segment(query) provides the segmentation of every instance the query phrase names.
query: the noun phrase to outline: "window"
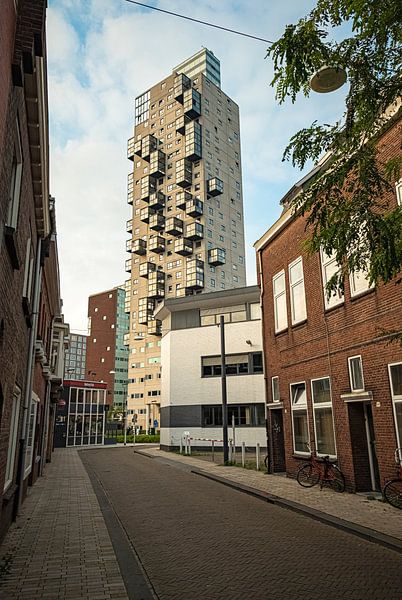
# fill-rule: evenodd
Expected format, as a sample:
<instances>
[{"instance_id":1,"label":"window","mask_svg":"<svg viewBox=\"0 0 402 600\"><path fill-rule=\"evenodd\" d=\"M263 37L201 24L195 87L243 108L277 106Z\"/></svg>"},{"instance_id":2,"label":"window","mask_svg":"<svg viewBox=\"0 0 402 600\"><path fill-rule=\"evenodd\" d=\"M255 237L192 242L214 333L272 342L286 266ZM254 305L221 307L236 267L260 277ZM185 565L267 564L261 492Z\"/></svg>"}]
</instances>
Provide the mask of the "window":
<instances>
[{"instance_id":1,"label":"window","mask_svg":"<svg viewBox=\"0 0 402 600\"><path fill-rule=\"evenodd\" d=\"M331 308L340 304L344 302L344 297L343 293L339 288L336 290L328 297L326 286L329 280L339 271L339 267L334 254L328 256L321 248L320 252L321 266L323 286L324 300L324 305L326 309Z\"/></svg>"},{"instance_id":2,"label":"window","mask_svg":"<svg viewBox=\"0 0 402 600\"><path fill-rule=\"evenodd\" d=\"M6 226L16 229L17 225L19 210L22 173L22 156L20 132L18 119L16 119L16 127L14 137L13 155L11 177L9 189L9 199L6 222Z\"/></svg>"},{"instance_id":3,"label":"window","mask_svg":"<svg viewBox=\"0 0 402 600\"><path fill-rule=\"evenodd\" d=\"M309 433L307 411L307 405L306 386L304 382L296 383L290 385L291 406L292 412L293 436L293 445L295 453L308 453L307 445L309 442Z\"/></svg>"},{"instance_id":4,"label":"window","mask_svg":"<svg viewBox=\"0 0 402 600\"><path fill-rule=\"evenodd\" d=\"M273 277L273 286L274 308L275 330L276 333L286 329L288 325L287 320L286 290L285 277L285 272L282 271Z\"/></svg>"},{"instance_id":5,"label":"window","mask_svg":"<svg viewBox=\"0 0 402 600\"><path fill-rule=\"evenodd\" d=\"M315 438L316 450L319 455L327 455L335 457L336 453L334 429L330 383L329 377L311 380L314 423L315 429Z\"/></svg>"},{"instance_id":6,"label":"window","mask_svg":"<svg viewBox=\"0 0 402 600\"><path fill-rule=\"evenodd\" d=\"M289 273L290 293L291 305L292 325L296 324L305 320L307 316L306 311L305 291L302 258L300 257L289 265Z\"/></svg>"},{"instance_id":7,"label":"window","mask_svg":"<svg viewBox=\"0 0 402 600\"><path fill-rule=\"evenodd\" d=\"M393 400L395 421L397 444L398 447L402 447L402 361L401 363L389 364L388 366L392 400Z\"/></svg>"},{"instance_id":8,"label":"window","mask_svg":"<svg viewBox=\"0 0 402 600\"><path fill-rule=\"evenodd\" d=\"M21 390L16 386L13 393L13 400L11 414L9 436L6 467L4 490L6 490L12 483L14 475L15 457L17 442L18 429L20 409L21 399Z\"/></svg>"},{"instance_id":9,"label":"window","mask_svg":"<svg viewBox=\"0 0 402 600\"><path fill-rule=\"evenodd\" d=\"M30 411L29 420L27 424L28 429L26 434L27 436L25 456L24 463L24 478L28 476L31 471L32 467L33 453L35 440L37 407L39 402L39 398L36 394L32 392L31 404Z\"/></svg>"},{"instance_id":10,"label":"window","mask_svg":"<svg viewBox=\"0 0 402 600\"><path fill-rule=\"evenodd\" d=\"M225 356L226 368L226 376L250 374L258 374L263 372L262 357L262 353L260 352L255 353L230 355ZM202 377L221 377L221 356L207 356L205 357L201 357L201 363Z\"/></svg>"},{"instance_id":11,"label":"window","mask_svg":"<svg viewBox=\"0 0 402 600\"><path fill-rule=\"evenodd\" d=\"M349 374L351 390L353 392L357 392L364 391L364 384L362 364L362 357L360 356L348 357Z\"/></svg>"},{"instance_id":12,"label":"window","mask_svg":"<svg viewBox=\"0 0 402 600\"><path fill-rule=\"evenodd\" d=\"M272 394L272 402L280 402L279 382L279 376L275 376L271 378Z\"/></svg>"},{"instance_id":13,"label":"window","mask_svg":"<svg viewBox=\"0 0 402 600\"><path fill-rule=\"evenodd\" d=\"M400 179L396 184L396 192L397 202L399 206L402 206L402 179Z\"/></svg>"},{"instance_id":14,"label":"window","mask_svg":"<svg viewBox=\"0 0 402 600\"><path fill-rule=\"evenodd\" d=\"M265 422L265 412L263 403L257 403L259 404L228 405L228 422L230 426L233 420L236 426L263 426ZM203 427L222 427L222 406L220 405L201 406L202 424Z\"/></svg>"},{"instance_id":15,"label":"window","mask_svg":"<svg viewBox=\"0 0 402 600\"><path fill-rule=\"evenodd\" d=\"M32 289L34 266L34 252L32 244L31 238L28 238L27 241L25 262L23 292L22 296L30 302L31 300Z\"/></svg>"},{"instance_id":16,"label":"window","mask_svg":"<svg viewBox=\"0 0 402 600\"><path fill-rule=\"evenodd\" d=\"M349 276L350 284L350 292L352 297L357 296L373 288L373 284L370 284L369 280L367 276L367 272L363 270L357 270L352 273L351 272Z\"/></svg>"},{"instance_id":17,"label":"window","mask_svg":"<svg viewBox=\"0 0 402 600\"><path fill-rule=\"evenodd\" d=\"M250 319L252 320L256 320L261 319L261 309L259 303L254 303L250 304Z\"/></svg>"}]
</instances>

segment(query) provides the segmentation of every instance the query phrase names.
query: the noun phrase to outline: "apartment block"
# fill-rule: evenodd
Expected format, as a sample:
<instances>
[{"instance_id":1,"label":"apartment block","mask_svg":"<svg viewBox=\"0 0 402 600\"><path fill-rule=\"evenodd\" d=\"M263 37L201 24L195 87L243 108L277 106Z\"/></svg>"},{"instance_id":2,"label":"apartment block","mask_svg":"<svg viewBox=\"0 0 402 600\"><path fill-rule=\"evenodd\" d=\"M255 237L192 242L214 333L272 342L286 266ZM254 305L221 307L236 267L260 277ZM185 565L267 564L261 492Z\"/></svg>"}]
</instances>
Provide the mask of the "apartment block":
<instances>
[{"instance_id":1,"label":"apartment block","mask_svg":"<svg viewBox=\"0 0 402 600\"><path fill-rule=\"evenodd\" d=\"M86 356L87 334L70 333L70 343L66 355L64 380L84 380L86 377Z\"/></svg>"},{"instance_id":2,"label":"apartment block","mask_svg":"<svg viewBox=\"0 0 402 600\"><path fill-rule=\"evenodd\" d=\"M212 291L243 287L245 283L245 261L239 115L238 105L220 89L220 63L210 50L203 49L173 69L171 74L135 99L135 134L128 142L128 157L133 163L133 170L128 176L128 203L133 206L132 217L127 223L129 257L126 262L126 270L131 276L126 282L126 310L130 313L128 407L137 417L137 425L147 430L159 421L161 321L153 316L156 304L163 299L182 298ZM152 402L155 420L147 416Z\"/></svg>"},{"instance_id":3,"label":"apartment block","mask_svg":"<svg viewBox=\"0 0 402 600\"><path fill-rule=\"evenodd\" d=\"M125 288L120 286L90 296L88 302L88 334L86 348L86 375L84 379L107 383L106 402L109 406L113 405L116 409L124 409L127 390L128 348L126 344L129 327L129 317L125 310Z\"/></svg>"}]
</instances>

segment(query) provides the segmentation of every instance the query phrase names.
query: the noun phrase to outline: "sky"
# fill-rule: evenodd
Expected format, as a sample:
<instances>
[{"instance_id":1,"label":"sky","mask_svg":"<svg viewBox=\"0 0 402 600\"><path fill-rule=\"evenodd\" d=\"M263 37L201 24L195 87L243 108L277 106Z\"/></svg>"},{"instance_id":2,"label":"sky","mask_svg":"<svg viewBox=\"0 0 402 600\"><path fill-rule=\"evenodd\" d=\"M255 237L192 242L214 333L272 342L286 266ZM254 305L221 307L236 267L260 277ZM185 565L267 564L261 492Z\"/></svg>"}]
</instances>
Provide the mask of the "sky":
<instances>
[{"instance_id":1,"label":"sky","mask_svg":"<svg viewBox=\"0 0 402 600\"><path fill-rule=\"evenodd\" d=\"M131 207L127 203L127 176L133 164L126 159L127 139L133 136L134 116L134 98L171 73L173 67L205 46L220 59L222 88L239 106L242 156L245 237L248 286L256 283L254 242L280 217L280 199L302 176L289 162L282 162L282 153L293 133L317 119L321 122L333 122L343 114L344 89L329 95L315 94L278 106L273 88L269 85L273 75L272 62L266 58L267 43L232 34L137 6L124 0L49 0L47 19L47 46L50 132L50 167L51 193L56 199L57 230L64 315L72 330L86 333L88 296L124 283L128 276L124 269L127 219L131 218ZM295 22L312 8L316 2L309 0L147 0L147 4L271 40L277 40L287 24Z\"/></svg>"}]
</instances>

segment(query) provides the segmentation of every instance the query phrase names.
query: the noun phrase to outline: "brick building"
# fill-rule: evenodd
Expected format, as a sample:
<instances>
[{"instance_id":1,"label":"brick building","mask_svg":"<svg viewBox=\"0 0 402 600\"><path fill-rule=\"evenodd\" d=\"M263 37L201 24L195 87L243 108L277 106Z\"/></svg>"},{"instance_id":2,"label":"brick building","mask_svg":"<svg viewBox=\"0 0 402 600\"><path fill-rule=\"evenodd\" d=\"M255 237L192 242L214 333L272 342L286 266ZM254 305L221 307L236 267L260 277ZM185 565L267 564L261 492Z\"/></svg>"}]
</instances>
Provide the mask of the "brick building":
<instances>
[{"instance_id":1,"label":"brick building","mask_svg":"<svg viewBox=\"0 0 402 600\"><path fill-rule=\"evenodd\" d=\"M63 357L68 328L62 321L59 285L57 251L55 236L54 202L49 195L45 20L46 0L4 0L1 5L0 32L0 489L2 496L0 502L0 539L17 513L28 485L33 483L50 456L51 440L52 402L57 401L63 370Z\"/></svg>"},{"instance_id":2,"label":"brick building","mask_svg":"<svg viewBox=\"0 0 402 600\"><path fill-rule=\"evenodd\" d=\"M117 287L90 296L88 302L88 334L86 348L86 366L87 374L85 378L107 383L107 404L119 409L124 409L127 395L128 349L126 343L129 330L129 316L125 311L125 287Z\"/></svg>"},{"instance_id":3,"label":"brick building","mask_svg":"<svg viewBox=\"0 0 402 600\"><path fill-rule=\"evenodd\" d=\"M305 255L301 243L307 236L304 217L295 218L286 203L290 195L295 196L310 179L308 175L284 197L285 208L280 218L256 243L257 258L263 311L263 333L265 354L268 426L271 467L275 471L286 471L292 477L302 460L309 456L305 442L311 442L320 455L329 455L336 460L346 477L348 489L352 491L380 490L385 480L395 474L394 449L402 445L402 348L396 343L390 343L389 331L400 330L402 319L401 288L394 282L370 288L363 271L346 277L344 291L327 298L324 289L325 284L338 268L335 260L325 254ZM383 133L378 142L380 159L395 156L400 152L400 114ZM401 185L396 183L395 190L383 199L390 209L402 204Z\"/></svg>"}]
</instances>

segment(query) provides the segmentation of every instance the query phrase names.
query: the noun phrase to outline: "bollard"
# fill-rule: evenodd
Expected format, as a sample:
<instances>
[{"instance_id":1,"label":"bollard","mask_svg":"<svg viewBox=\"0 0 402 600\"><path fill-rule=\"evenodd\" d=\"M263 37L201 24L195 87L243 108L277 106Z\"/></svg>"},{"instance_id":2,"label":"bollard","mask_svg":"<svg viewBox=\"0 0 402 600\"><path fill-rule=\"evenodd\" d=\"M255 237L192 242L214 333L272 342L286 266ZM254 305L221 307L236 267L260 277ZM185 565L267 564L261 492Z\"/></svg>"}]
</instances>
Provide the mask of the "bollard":
<instances>
[{"instance_id":1,"label":"bollard","mask_svg":"<svg viewBox=\"0 0 402 600\"><path fill-rule=\"evenodd\" d=\"M214 462L214 440L211 440L212 447L211 452L212 450L212 462Z\"/></svg>"},{"instance_id":2,"label":"bollard","mask_svg":"<svg viewBox=\"0 0 402 600\"><path fill-rule=\"evenodd\" d=\"M229 440L228 451L228 462L231 463L232 459L232 440Z\"/></svg>"},{"instance_id":3,"label":"bollard","mask_svg":"<svg viewBox=\"0 0 402 600\"><path fill-rule=\"evenodd\" d=\"M191 439L189 435L187 439L188 441L188 455L191 455Z\"/></svg>"},{"instance_id":4,"label":"bollard","mask_svg":"<svg viewBox=\"0 0 402 600\"><path fill-rule=\"evenodd\" d=\"M182 454L182 449L183 451L182 444L182 437L180 437L180 454Z\"/></svg>"},{"instance_id":5,"label":"bollard","mask_svg":"<svg viewBox=\"0 0 402 600\"><path fill-rule=\"evenodd\" d=\"M259 471L260 465L260 445L258 442L256 445L256 465L257 471Z\"/></svg>"},{"instance_id":6,"label":"bollard","mask_svg":"<svg viewBox=\"0 0 402 600\"><path fill-rule=\"evenodd\" d=\"M243 440L242 445L241 451L242 453L242 466L244 469L245 465L245 443Z\"/></svg>"}]
</instances>

